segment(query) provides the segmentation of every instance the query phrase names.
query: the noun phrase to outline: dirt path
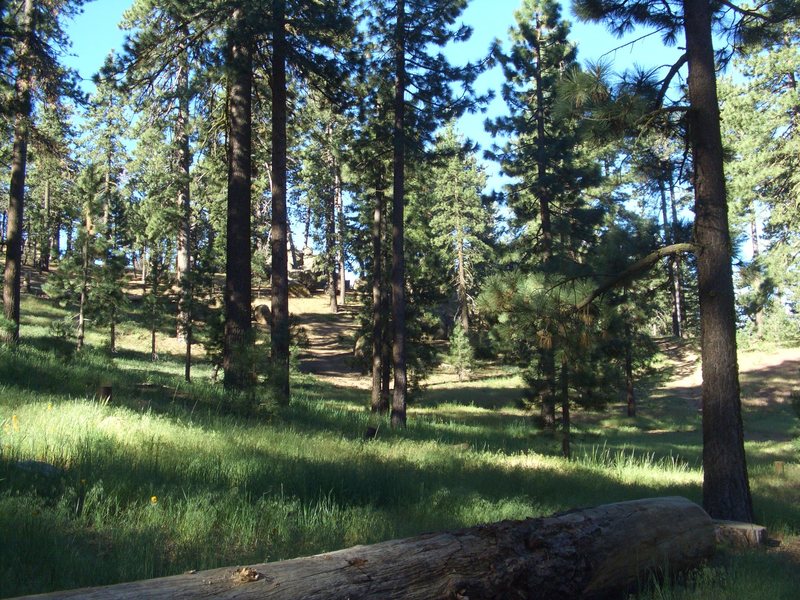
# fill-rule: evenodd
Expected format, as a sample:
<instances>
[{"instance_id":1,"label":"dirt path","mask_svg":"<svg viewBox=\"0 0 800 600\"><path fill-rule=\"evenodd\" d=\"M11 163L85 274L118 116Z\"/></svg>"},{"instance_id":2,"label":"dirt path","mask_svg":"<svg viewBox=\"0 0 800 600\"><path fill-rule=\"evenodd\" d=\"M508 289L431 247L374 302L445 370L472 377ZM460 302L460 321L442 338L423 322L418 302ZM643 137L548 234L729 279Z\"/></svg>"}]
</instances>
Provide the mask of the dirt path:
<instances>
[{"instance_id":1,"label":"dirt path","mask_svg":"<svg viewBox=\"0 0 800 600\"><path fill-rule=\"evenodd\" d=\"M290 312L297 317L299 325L303 328L308 338L308 346L304 348L300 356L300 371L307 373L312 373L322 380L337 386L364 389L369 389L370 381L367 376L359 372L353 360L353 351L358 324L357 317L358 305L351 303L339 308L339 313L330 313L328 297L324 295L316 295L308 298L290 298Z\"/></svg>"}]
</instances>

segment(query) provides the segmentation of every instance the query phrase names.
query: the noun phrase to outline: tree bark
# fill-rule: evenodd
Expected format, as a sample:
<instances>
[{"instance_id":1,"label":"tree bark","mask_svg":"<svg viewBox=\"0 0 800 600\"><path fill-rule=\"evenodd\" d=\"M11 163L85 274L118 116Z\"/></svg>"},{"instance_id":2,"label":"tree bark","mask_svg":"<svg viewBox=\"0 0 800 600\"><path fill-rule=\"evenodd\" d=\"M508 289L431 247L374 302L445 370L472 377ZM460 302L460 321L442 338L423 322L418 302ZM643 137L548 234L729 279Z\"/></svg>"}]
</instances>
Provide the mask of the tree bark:
<instances>
[{"instance_id":1,"label":"tree bark","mask_svg":"<svg viewBox=\"0 0 800 600\"><path fill-rule=\"evenodd\" d=\"M686 335L686 325L687 321L686 310L686 304L683 286L683 275L682 256L676 253L674 260L675 277L674 282L675 295L678 305L678 316L680 324L681 336ZM672 222L672 231L673 243L677 243L678 237L677 233L679 225L675 188L675 184L672 172L669 172L669 193Z\"/></svg>"},{"instance_id":2,"label":"tree bark","mask_svg":"<svg viewBox=\"0 0 800 600\"><path fill-rule=\"evenodd\" d=\"M684 23L688 59L689 131L694 167L695 209L695 235L699 250L697 257L699 298L700 302L703 422L703 505L714 518L753 522L753 511L744 450L737 359L734 294L731 261L731 242L729 232L714 54L712 40L712 9L709 0L684 0Z\"/></svg>"},{"instance_id":3,"label":"tree bark","mask_svg":"<svg viewBox=\"0 0 800 600\"><path fill-rule=\"evenodd\" d=\"M397 0L396 11L394 59L395 63L393 150L393 196L392 219L392 271L391 276L393 336L392 359L394 370L394 384L391 415L391 425L395 428L406 426L406 402L407 382L406 359L406 321L404 229L405 139L405 102L406 80L405 49L406 43L405 20L405 0Z\"/></svg>"},{"instance_id":4,"label":"tree bark","mask_svg":"<svg viewBox=\"0 0 800 600\"><path fill-rule=\"evenodd\" d=\"M537 598L556 600L622 597L652 576L673 575L696 567L715 553L715 534L712 520L699 506L683 498L669 497L618 503L522 521L508 521L346 549L315 556L240 568L224 568L145 581L45 595L37 598L129 599L146 597L154 600L170 598L253 599L298 599L317 600L343 598L394 600Z\"/></svg>"},{"instance_id":5,"label":"tree bark","mask_svg":"<svg viewBox=\"0 0 800 600\"><path fill-rule=\"evenodd\" d=\"M680 306L679 287L676 280L675 255L667 257L667 271L670 288L670 293L672 304L671 318L672 322L672 333L675 338L682 338L682 326L680 314L681 310ZM663 232L665 244L670 245L675 243L675 236L669 222L667 208L667 198L665 186L663 179L659 176L658 183L661 201L661 208L663 224Z\"/></svg>"},{"instance_id":6,"label":"tree bark","mask_svg":"<svg viewBox=\"0 0 800 600\"><path fill-rule=\"evenodd\" d=\"M341 167L340 162L335 158L334 183L337 223L337 255L339 282L339 303L343 308L346 303L346 271L345 248L345 231L346 223L344 214L343 199L343 191Z\"/></svg>"},{"instance_id":7,"label":"tree bark","mask_svg":"<svg viewBox=\"0 0 800 600\"><path fill-rule=\"evenodd\" d=\"M14 135L13 139L9 204L7 212L6 255L3 295L4 317L10 322L11 330L2 329L2 336L5 342L15 344L19 341L20 307L20 281L22 262L25 184L29 130L29 122L32 110L31 91L33 76L32 66L33 10L33 0L25 0L21 18L21 27L22 35L17 45L16 56L18 71L15 86L13 103L14 115Z\"/></svg>"},{"instance_id":8,"label":"tree bark","mask_svg":"<svg viewBox=\"0 0 800 600\"><path fill-rule=\"evenodd\" d=\"M469 308L466 271L464 260L465 260L464 247L465 242L463 232L459 225L457 244L457 259L458 263L457 270L458 275L457 292L460 308L460 314L461 326L465 333L469 334Z\"/></svg>"},{"instance_id":9,"label":"tree bark","mask_svg":"<svg viewBox=\"0 0 800 600\"><path fill-rule=\"evenodd\" d=\"M52 231L52 226L50 222L51 210L51 183L49 178L44 182L43 207L42 224L43 232L41 253L40 266L40 271L49 272L52 243L51 233Z\"/></svg>"},{"instance_id":10,"label":"tree bark","mask_svg":"<svg viewBox=\"0 0 800 600\"><path fill-rule=\"evenodd\" d=\"M383 334L385 323L385 314L383 310L383 267L382 232L383 215L385 208L385 198L382 186L382 178L379 177L375 197L375 204L373 216L372 233L373 255L373 269L372 296L373 300L372 315L372 374L371 411L383 414L388 411L388 403L384 402L385 397L382 388Z\"/></svg>"},{"instance_id":11,"label":"tree bark","mask_svg":"<svg viewBox=\"0 0 800 600\"><path fill-rule=\"evenodd\" d=\"M251 327L251 187L252 165L252 49L246 34L246 23L241 9L235 9L231 25L228 55L229 82L229 142L227 222L224 349L223 362L225 388L244 389L252 384L250 347Z\"/></svg>"},{"instance_id":12,"label":"tree bark","mask_svg":"<svg viewBox=\"0 0 800 600\"><path fill-rule=\"evenodd\" d=\"M333 183L329 196L325 198L325 264L327 283L327 289L329 297L329 310L334 314L338 312L338 299L336 291L337 280L336 275L337 261L336 218L337 192L336 185L337 179L336 174L337 166L334 154L331 148L333 141L333 132L330 122L326 127L326 137L329 146L326 155L331 179Z\"/></svg>"},{"instance_id":13,"label":"tree bark","mask_svg":"<svg viewBox=\"0 0 800 600\"><path fill-rule=\"evenodd\" d=\"M284 0L273 0L272 96L272 146L273 180L271 243L272 251L272 297L271 302L272 318L271 341L273 386L278 402L288 406L290 398L289 364L290 346L288 295L289 288L288 284L287 241L286 157L287 137L286 126L287 118L285 4Z\"/></svg>"},{"instance_id":14,"label":"tree bark","mask_svg":"<svg viewBox=\"0 0 800 600\"><path fill-rule=\"evenodd\" d=\"M191 217L190 172L191 160L189 134L189 60L187 43L185 41L180 48L180 63L177 75L177 87L178 97L175 133L177 144L179 188L177 201L180 220L178 228L176 273L179 290L177 322L177 337L185 342L184 363L184 375L186 382L190 381L191 373L192 313L191 256ZM188 30L182 26L181 34L188 39Z\"/></svg>"}]
</instances>

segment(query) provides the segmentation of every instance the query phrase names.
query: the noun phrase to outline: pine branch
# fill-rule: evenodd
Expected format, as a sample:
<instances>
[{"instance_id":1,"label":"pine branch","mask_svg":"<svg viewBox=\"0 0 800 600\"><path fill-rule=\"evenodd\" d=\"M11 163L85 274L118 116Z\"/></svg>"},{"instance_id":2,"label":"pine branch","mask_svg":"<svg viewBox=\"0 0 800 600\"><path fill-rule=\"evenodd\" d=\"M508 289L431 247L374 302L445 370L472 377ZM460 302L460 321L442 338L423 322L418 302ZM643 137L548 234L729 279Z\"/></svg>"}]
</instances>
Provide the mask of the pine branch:
<instances>
[{"instance_id":1,"label":"pine branch","mask_svg":"<svg viewBox=\"0 0 800 600\"><path fill-rule=\"evenodd\" d=\"M678 243L661 248L634 263L623 271L595 289L583 300L575 306L575 311L579 311L585 309L596 299L607 292L642 275L653 266L661 259L667 256L685 253L696 253L699 247L693 243Z\"/></svg>"}]
</instances>

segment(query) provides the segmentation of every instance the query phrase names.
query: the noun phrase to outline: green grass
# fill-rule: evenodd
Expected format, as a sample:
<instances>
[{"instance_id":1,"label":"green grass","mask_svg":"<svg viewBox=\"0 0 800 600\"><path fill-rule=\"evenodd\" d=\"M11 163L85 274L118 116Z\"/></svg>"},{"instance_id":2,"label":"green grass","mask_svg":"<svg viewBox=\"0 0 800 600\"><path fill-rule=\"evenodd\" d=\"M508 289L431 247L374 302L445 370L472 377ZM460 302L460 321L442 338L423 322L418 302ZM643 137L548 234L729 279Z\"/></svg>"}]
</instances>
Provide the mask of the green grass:
<instances>
[{"instance_id":1,"label":"green grass","mask_svg":"<svg viewBox=\"0 0 800 600\"><path fill-rule=\"evenodd\" d=\"M500 376L457 387L435 384L412 409L408 429L397 433L366 411L367 393L324 385L307 376L295 376L293 401L289 409L253 409L249 398L231 399L208 381L208 368L195 368L196 383L183 383L180 357L164 353L157 363L150 362L146 338L134 325L124 329L120 353L112 358L97 350L77 354L46 338L45 318L59 318L61 313L40 300L25 299L23 345L17 350L0 349L0 597L154 577L211 567L281 559L489 521L542 515L573 508L659 495L682 495L699 502L701 493L699 416L694 411L669 411L676 398L654 398L635 421L608 414L576 414L573 461L560 458L560 439L532 429L528 416L518 407L518 379ZM800 527L800 468L790 464L782 475L774 473L774 460L797 463L796 418L787 419L780 406L768 415L745 414L761 433L782 433L784 441L752 441L747 446L755 503L761 521L777 532L793 537ZM800 581L776 556L757 552L723 557L683 583L643 583L641 598L732 598L791 597ZM24 467L33 459L59 468L52 477ZM107 405L96 400L97 385L113 385L114 401ZM365 429L380 424L377 439L364 441ZM98 347L103 343L103 332L92 332L89 340Z\"/></svg>"}]
</instances>

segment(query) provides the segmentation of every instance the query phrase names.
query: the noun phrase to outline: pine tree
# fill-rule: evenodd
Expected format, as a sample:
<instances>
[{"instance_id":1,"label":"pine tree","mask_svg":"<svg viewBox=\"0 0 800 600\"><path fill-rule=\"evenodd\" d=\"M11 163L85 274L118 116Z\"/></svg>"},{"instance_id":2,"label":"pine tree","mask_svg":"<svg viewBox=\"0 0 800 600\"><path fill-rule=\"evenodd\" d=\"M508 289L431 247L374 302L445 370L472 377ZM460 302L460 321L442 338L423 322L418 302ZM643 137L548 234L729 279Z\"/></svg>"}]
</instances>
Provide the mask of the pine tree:
<instances>
[{"instance_id":1,"label":"pine tree","mask_svg":"<svg viewBox=\"0 0 800 600\"><path fill-rule=\"evenodd\" d=\"M476 65L452 66L441 53L435 54L431 51L452 41L460 42L468 38L472 30L463 26L454 29L454 25L466 5L465 0L427 0L423 2L396 0L375 2L369 24L368 36L380 47L391 49L372 63L373 68L389 77L394 89L380 100L391 108L392 170L392 200L391 223L392 238L391 297L392 363L394 375L391 421L393 427L405 427L408 379L407 365L405 227L406 161L413 150L420 149L439 125L458 115L475 101L470 91L472 82L479 71ZM452 86L457 83L465 88L459 100L455 100Z\"/></svg>"},{"instance_id":2,"label":"pine tree","mask_svg":"<svg viewBox=\"0 0 800 600\"><path fill-rule=\"evenodd\" d=\"M490 235L490 225L495 219L484 203L481 194L486 182L486 175L478 165L474 155L462 144L451 122L441 133L434 148L435 154L441 157L432 170L429 180L432 184L432 216L430 224L434 237L432 241L444 255L444 263L448 265L455 288L460 326L464 334L469 334L471 304L478 287L475 279L477 268L487 260L492 250L486 242Z\"/></svg>"},{"instance_id":3,"label":"pine tree","mask_svg":"<svg viewBox=\"0 0 800 600\"><path fill-rule=\"evenodd\" d=\"M14 90L11 105L14 124L9 207L7 213L7 237L3 297L5 318L11 323L11 329L4 333L5 341L14 344L19 341L20 290L27 156L33 106L33 93L38 87L44 97L52 101L64 95L77 96L74 77L58 63L59 53L68 43L62 27L64 21L78 12L85 0L59 0L44 6L30 0L21 0L10 6L9 14L17 15L17 20L10 28L10 39L13 49L13 59L8 59L14 68L2 71L3 84L10 87L12 77ZM4 15L3 23L8 22Z\"/></svg>"},{"instance_id":4,"label":"pine tree","mask_svg":"<svg viewBox=\"0 0 800 600\"><path fill-rule=\"evenodd\" d=\"M515 14L516 24L511 31L512 45L507 54L496 51L506 78L502 91L510 114L487 124L492 132L502 132L512 136L504 148L496 150L493 155L500 161L503 172L518 179L509 188L509 204L514 212L516 222L526 237L523 264L523 268L548 274L556 272L567 273L572 253L570 240L576 241L569 213L575 210L576 192L586 185L587 173L581 173L575 156L578 145L573 122L557 113L556 91L559 82L567 72L576 68L576 49L568 40L569 24L561 18L560 5L552 0L526 0ZM537 370L541 373L542 385L535 384L541 395L541 418L547 428L554 428L556 419L555 408L558 394L556 357L558 348L548 343L539 349ZM553 213L561 215L554 223Z\"/></svg>"},{"instance_id":5,"label":"pine tree","mask_svg":"<svg viewBox=\"0 0 800 600\"><path fill-rule=\"evenodd\" d=\"M695 202L695 240L699 248L697 259L701 328L703 424L704 507L713 517L752 522L753 514L744 449L736 350L734 296L727 206L716 82L716 68L713 40L713 26L746 31L750 23L779 21L796 12L783 12L792 2L764 6L762 14L727 4L735 17L730 21L716 19L723 6L703 0L684 0L680 2L629 2L613 3L602 0L582 0L574 4L581 18L607 22L612 31L620 33L630 30L636 24L659 28L666 43L673 43L682 30L685 40L686 52L670 70L662 88L666 89L683 64L688 65L687 109L688 137L693 159Z\"/></svg>"}]
</instances>

